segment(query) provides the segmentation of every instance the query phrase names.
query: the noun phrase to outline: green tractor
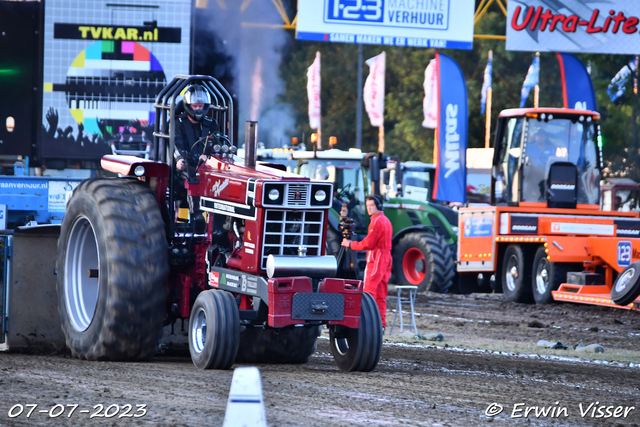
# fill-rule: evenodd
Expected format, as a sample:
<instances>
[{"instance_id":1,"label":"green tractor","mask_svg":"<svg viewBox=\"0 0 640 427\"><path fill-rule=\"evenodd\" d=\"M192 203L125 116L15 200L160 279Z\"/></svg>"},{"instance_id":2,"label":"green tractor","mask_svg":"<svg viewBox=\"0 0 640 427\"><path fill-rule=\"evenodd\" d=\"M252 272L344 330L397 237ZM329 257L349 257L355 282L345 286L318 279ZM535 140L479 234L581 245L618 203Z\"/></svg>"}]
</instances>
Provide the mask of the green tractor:
<instances>
[{"instance_id":1,"label":"green tractor","mask_svg":"<svg viewBox=\"0 0 640 427\"><path fill-rule=\"evenodd\" d=\"M366 235L369 222L364 198L368 195L381 195L385 199L384 210L393 227L393 259L392 282L402 285L416 285L421 292L427 290L443 293L452 291L455 268L455 258L457 238L457 212L431 199L433 180L435 169L433 165L416 162L400 163L398 159L376 153L364 154L358 149L342 150L332 149L323 151L295 151L291 155L297 162L296 173L315 179L330 180L334 185L334 204L330 212L327 234L327 253L337 255L339 251L344 229L344 217L340 214L343 204L347 209L347 217L353 220L356 235ZM361 252L357 257L356 265L359 277L363 276L366 260Z\"/></svg>"}]
</instances>

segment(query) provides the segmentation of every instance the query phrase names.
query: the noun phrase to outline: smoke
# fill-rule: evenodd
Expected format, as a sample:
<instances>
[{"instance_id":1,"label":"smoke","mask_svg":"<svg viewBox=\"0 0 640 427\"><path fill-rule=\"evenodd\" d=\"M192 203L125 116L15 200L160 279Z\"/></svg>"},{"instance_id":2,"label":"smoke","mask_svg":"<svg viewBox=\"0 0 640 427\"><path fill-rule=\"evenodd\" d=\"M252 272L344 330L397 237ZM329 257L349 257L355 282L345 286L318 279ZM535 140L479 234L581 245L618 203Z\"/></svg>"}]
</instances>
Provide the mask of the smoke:
<instances>
[{"instance_id":1,"label":"smoke","mask_svg":"<svg viewBox=\"0 0 640 427\"><path fill-rule=\"evenodd\" d=\"M262 61L260 57L258 57L255 64L255 69L252 78L251 83L252 87L251 106L251 112L250 116L252 121L258 120L260 116L260 102L262 94L263 87L262 74Z\"/></svg>"},{"instance_id":2,"label":"smoke","mask_svg":"<svg viewBox=\"0 0 640 427\"><path fill-rule=\"evenodd\" d=\"M290 37L283 28L274 28L274 24L281 24L282 20L272 2L263 0L245 1L233 0L229 1L209 1L207 9L196 9L196 13L207 15L198 17L197 21L201 23L203 28L196 28L196 37L204 31L215 34L223 45L210 46L208 51L201 51L208 46L203 46L197 54L207 55L216 50L223 50L224 54L231 57L230 65L233 78L233 88L228 88L238 106L236 118L238 125L236 141L241 147L244 142L245 120L259 120L258 139L268 147L279 147L282 141L288 141L290 132L294 129L295 122L291 106L277 105L277 98L285 87L279 76L279 70L282 57L282 49L286 47ZM216 66L216 72L221 70Z\"/></svg>"}]
</instances>

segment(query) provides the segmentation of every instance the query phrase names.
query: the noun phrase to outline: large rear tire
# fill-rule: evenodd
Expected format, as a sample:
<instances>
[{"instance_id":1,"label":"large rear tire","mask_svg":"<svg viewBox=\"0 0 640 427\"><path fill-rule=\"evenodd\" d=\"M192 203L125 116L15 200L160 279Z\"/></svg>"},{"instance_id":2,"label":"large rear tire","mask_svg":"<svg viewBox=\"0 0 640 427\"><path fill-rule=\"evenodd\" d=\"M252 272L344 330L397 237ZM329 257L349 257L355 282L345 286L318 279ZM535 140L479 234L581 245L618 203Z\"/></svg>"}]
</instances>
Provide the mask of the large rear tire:
<instances>
[{"instance_id":1,"label":"large rear tire","mask_svg":"<svg viewBox=\"0 0 640 427\"><path fill-rule=\"evenodd\" d=\"M240 335L240 346L235 362L242 363L296 364L302 364L308 361L317 348L317 338L320 334L319 326L312 327L296 327L288 329L266 329L258 327L249 328Z\"/></svg>"},{"instance_id":2,"label":"large rear tire","mask_svg":"<svg viewBox=\"0 0 640 427\"><path fill-rule=\"evenodd\" d=\"M382 323L378 307L373 297L365 292L362 299L360 328L356 329L340 327L330 327L330 342L332 354L339 369L346 372L356 371L369 372L375 369L379 361L382 345Z\"/></svg>"},{"instance_id":3,"label":"large rear tire","mask_svg":"<svg viewBox=\"0 0 640 427\"><path fill-rule=\"evenodd\" d=\"M507 247L503 260L502 277L503 291L505 300L514 302L525 303L533 302L531 284L532 267L530 262L528 262L524 259L525 255L521 246L512 244Z\"/></svg>"},{"instance_id":4,"label":"large rear tire","mask_svg":"<svg viewBox=\"0 0 640 427\"><path fill-rule=\"evenodd\" d=\"M394 250L393 265L395 276L399 285L411 285L418 286L418 292L429 290L434 292L445 293L450 291L452 286L455 272L455 263L454 256L449 246L445 241L442 235L430 232L422 232L418 233L410 233L400 239Z\"/></svg>"},{"instance_id":5,"label":"large rear tire","mask_svg":"<svg viewBox=\"0 0 640 427\"><path fill-rule=\"evenodd\" d=\"M216 290L202 291L198 296L192 308L189 323L189 348L191 357L195 366L202 369L230 369L236 359L239 343L239 311L235 299L230 292Z\"/></svg>"},{"instance_id":6,"label":"large rear tire","mask_svg":"<svg viewBox=\"0 0 640 427\"><path fill-rule=\"evenodd\" d=\"M75 190L66 210L58 243L57 278L58 302L62 328L66 342L74 357L90 360L149 360L155 354L161 336L167 295L168 255L164 224L154 195L140 182L121 179L93 179L82 182Z\"/></svg>"},{"instance_id":7,"label":"large rear tire","mask_svg":"<svg viewBox=\"0 0 640 427\"><path fill-rule=\"evenodd\" d=\"M640 260L632 263L619 274L611 290L611 297L614 303L618 305L625 306L635 301L638 296L640 296Z\"/></svg>"}]
</instances>

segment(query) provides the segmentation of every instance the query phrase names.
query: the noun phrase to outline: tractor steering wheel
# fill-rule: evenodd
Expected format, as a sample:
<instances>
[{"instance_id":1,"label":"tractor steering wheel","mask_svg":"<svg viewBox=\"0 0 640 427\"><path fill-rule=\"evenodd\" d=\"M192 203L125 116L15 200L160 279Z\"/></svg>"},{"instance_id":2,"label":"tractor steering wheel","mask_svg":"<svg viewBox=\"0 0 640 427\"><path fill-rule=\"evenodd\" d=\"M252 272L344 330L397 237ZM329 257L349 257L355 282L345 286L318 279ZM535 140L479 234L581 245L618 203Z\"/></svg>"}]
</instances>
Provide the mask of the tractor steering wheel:
<instances>
[{"instance_id":1,"label":"tractor steering wheel","mask_svg":"<svg viewBox=\"0 0 640 427\"><path fill-rule=\"evenodd\" d=\"M350 189L351 185L351 183L348 183L339 193L337 198L341 200L347 194Z\"/></svg>"}]
</instances>

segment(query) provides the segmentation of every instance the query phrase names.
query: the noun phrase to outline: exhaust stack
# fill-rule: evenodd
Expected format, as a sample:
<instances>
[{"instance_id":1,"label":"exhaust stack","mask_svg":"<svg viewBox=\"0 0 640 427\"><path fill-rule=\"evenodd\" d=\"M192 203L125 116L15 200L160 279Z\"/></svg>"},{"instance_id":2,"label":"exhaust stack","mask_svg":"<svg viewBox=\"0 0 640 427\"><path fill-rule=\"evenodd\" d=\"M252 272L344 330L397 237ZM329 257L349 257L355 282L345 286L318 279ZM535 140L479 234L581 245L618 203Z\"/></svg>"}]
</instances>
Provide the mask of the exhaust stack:
<instances>
[{"instance_id":1,"label":"exhaust stack","mask_svg":"<svg viewBox=\"0 0 640 427\"><path fill-rule=\"evenodd\" d=\"M254 168L256 165L257 151L257 137L258 121L246 121L245 134L245 166L247 167Z\"/></svg>"}]
</instances>

